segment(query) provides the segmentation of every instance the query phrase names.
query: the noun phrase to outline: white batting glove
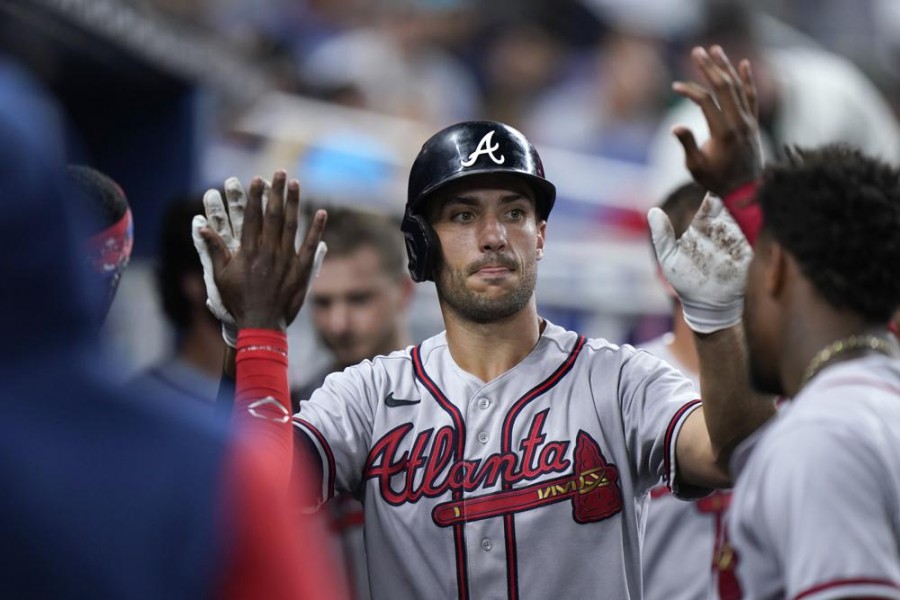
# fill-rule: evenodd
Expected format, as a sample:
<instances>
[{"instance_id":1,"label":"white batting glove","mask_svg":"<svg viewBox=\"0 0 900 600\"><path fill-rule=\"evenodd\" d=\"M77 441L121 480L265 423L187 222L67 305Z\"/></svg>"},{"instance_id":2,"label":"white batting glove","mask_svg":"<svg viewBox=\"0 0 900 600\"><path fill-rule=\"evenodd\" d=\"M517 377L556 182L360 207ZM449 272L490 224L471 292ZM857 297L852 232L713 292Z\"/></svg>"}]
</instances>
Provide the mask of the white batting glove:
<instances>
[{"instance_id":1,"label":"white batting glove","mask_svg":"<svg viewBox=\"0 0 900 600\"><path fill-rule=\"evenodd\" d=\"M230 177L225 183L226 195L229 199L228 212L218 190L214 189L207 190L203 197L205 216L197 215L192 221L192 237L201 262L207 294L206 305L212 313L222 324L222 333L225 343L232 347L236 347L237 337L237 327L233 315L225 308L215 282L211 259L208 248L199 233L200 229L207 226L213 229L222 239L229 251L235 253L239 247L239 238L243 222L243 214L246 203L246 198L238 180Z\"/></svg>"},{"instance_id":2,"label":"white batting glove","mask_svg":"<svg viewBox=\"0 0 900 600\"><path fill-rule=\"evenodd\" d=\"M707 194L687 231L677 241L667 215L659 208L651 208L647 216L658 261L665 276L677 293L682 304L685 320L694 332L711 333L736 325L741 321L745 280L752 251L739 227L717 197Z\"/></svg>"},{"instance_id":3,"label":"white batting glove","mask_svg":"<svg viewBox=\"0 0 900 600\"><path fill-rule=\"evenodd\" d=\"M199 232L204 227L210 226L222 239L229 251L233 254L239 250L247 198L240 181L233 177L226 180L224 185L227 202L227 211L221 195L217 189L209 189L204 195L205 216L197 215L192 219L192 235L195 247L200 257L207 294L206 307L221 321L223 339L230 347L236 347L238 329L235 319L225 307L215 281L211 258L206 244ZM317 248L313 264L313 278L317 277L328 248L324 242L320 242ZM270 183L264 180L264 188L262 198L262 209L265 214ZM298 251L301 243L301 228L298 228L294 249Z\"/></svg>"}]
</instances>

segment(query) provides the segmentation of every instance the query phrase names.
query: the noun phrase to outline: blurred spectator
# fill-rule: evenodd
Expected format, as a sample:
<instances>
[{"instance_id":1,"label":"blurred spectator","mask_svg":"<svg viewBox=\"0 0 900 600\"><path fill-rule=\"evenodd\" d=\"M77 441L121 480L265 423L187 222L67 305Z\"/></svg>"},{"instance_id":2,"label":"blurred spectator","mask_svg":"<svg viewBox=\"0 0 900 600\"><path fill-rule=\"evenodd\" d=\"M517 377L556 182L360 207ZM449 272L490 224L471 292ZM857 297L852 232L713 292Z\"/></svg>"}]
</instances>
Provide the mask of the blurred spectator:
<instances>
[{"instance_id":1,"label":"blurred spectator","mask_svg":"<svg viewBox=\"0 0 900 600\"><path fill-rule=\"evenodd\" d=\"M187 198L174 201L169 207L164 218L156 278L157 287L166 317L175 330L175 353L141 374L135 382L156 397L179 402L199 402L211 405L215 401L222 369L225 348L220 324L206 307L206 292L201 265L188 226L193 216L205 213L201 199Z\"/></svg>"},{"instance_id":2,"label":"blurred spectator","mask_svg":"<svg viewBox=\"0 0 900 600\"><path fill-rule=\"evenodd\" d=\"M4 482L0 503L0 587L5 597L74 598L323 598L344 597L334 573L324 531L313 517L300 517L288 509L289 496L277 493L269 471L252 449L197 412L169 410L141 395L129 394L109 382L111 365L100 359L95 332L106 305L107 293L87 283L92 277L83 259L83 243L95 229L82 201L71 201L78 188L64 175L58 119L51 105L23 74L0 61L0 209L0 268L7 293L0 295L4 317L0 330L7 342L0 363L0 478Z\"/></svg>"},{"instance_id":3,"label":"blurred spectator","mask_svg":"<svg viewBox=\"0 0 900 600\"><path fill-rule=\"evenodd\" d=\"M469 9L466 0L454 0L443 3L426 0L396 0L379 7L370 24L337 35L313 50L302 65L302 73L310 86L322 89L354 89L358 95L357 103L377 112L416 119L442 125L466 119L480 113L480 96L474 77L464 64L445 49L445 45L455 45L469 35Z\"/></svg>"},{"instance_id":4,"label":"blurred spectator","mask_svg":"<svg viewBox=\"0 0 900 600\"><path fill-rule=\"evenodd\" d=\"M649 143L665 107L666 90L671 78L665 59L663 36L652 30L632 28L631 24L611 20L592 51L583 72L546 94L527 118L524 127L540 142L572 150L641 163L645 162Z\"/></svg>"},{"instance_id":5,"label":"blurred spectator","mask_svg":"<svg viewBox=\"0 0 900 600\"><path fill-rule=\"evenodd\" d=\"M698 41L700 45L720 44L732 59L750 58L757 87L764 151L772 159L783 145L819 146L826 143L840 141L857 146L867 153L895 163L900 158L900 130L892 113L876 89L856 67L841 57L813 47L767 47L762 42L751 10L738 3L713 2L709 8L705 30ZM651 161L655 171L655 190L661 193L690 178L684 166L682 148L670 131L674 125L681 124L693 130L699 144L709 135L701 110L689 101L683 101L671 110L656 135L651 152Z\"/></svg>"},{"instance_id":6,"label":"blurred spectator","mask_svg":"<svg viewBox=\"0 0 900 600\"><path fill-rule=\"evenodd\" d=\"M557 81L566 67L567 47L537 16L510 16L492 26L484 36L485 40L481 60L485 91L484 110L486 118L507 123L516 127L524 127L523 118L534 109L534 104L550 85Z\"/></svg>"}]
</instances>

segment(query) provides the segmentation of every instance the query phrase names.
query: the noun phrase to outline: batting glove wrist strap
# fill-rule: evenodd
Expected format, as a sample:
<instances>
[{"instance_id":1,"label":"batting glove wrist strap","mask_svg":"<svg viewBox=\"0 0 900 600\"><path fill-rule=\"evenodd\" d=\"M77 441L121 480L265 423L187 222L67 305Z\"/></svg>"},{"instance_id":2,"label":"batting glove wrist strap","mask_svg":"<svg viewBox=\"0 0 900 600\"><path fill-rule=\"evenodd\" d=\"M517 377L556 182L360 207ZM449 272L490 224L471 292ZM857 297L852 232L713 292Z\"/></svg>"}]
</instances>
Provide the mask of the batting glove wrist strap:
<instances>
[{"instance_id":1,"label":"batting glove wrist strap","mask_svg":"<svg viewBox=\"0 0 900 600\"><path fill-rule=\"evenodd\" d=\"M698 333L711 333L734 326L741 322L743 307L743 298L734 302L719 306L706 305L702 303L696 303L682 299L683 314L686 322L692 330Z\"/></svg>"}]
</instances>

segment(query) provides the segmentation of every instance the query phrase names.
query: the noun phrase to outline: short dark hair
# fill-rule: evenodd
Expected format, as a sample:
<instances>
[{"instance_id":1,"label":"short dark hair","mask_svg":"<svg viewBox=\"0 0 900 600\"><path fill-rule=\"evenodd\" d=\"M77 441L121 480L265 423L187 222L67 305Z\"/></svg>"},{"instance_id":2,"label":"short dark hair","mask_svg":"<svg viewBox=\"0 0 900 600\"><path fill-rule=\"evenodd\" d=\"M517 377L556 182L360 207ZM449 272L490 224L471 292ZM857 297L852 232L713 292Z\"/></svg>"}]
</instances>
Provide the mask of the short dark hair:
<instances>
[{"instance_id":1,"label":"short dark hair","mask_svg":"<svg viewBox=\"0 0 900 600\"><path fill-rule=\"evenodd\" d=\"M343 206L326 206L328 218L323 238L328 247L328 254L325 258L347 256L366 246L374 248L380 257L383 270L390 276L401 276L407 273L405 245L398 221L385 215L360 209Z\"/></svg>"},{"instance_id":2,"label":"short dark hair","mask_svg":"<svg viewBox=\"0 0 900 600\"><path fill-rule=\"evenodd\" d=\"M885 324L900 305L900 170L881 161L865 156L857 149L841 144L832 144L816 149L787 149L783 160L766 167L757 196L763 214L764 232L771 235L797 260L803 273L827 302L836 308L851 310L872 323Z\"/></svg>"},{"instance_id":3,"label":"short dark hair","mask_svg":"<svg viewBox=\"0 0 900 600\"><path fill-rule=\"evenodd\" d=\"M676 238L680 238L690 225L699 208L705 196L705 188L694 182L689 182L680 186L671 192L659 206L668 217L672 225Z\"/></svg>"},{"instance_id":4,"label":"short dark hair","mask_svg":"<svg viewBox=\"0 0 900 600\"><path fill-rule=\"evenodd\" d=\"M183 290L182 281L186 275L202 276L202 267L193 242L191 231L191 222L194 215L204 215L204 205L200 197L182 197L174 200L169 204L162 222L156 278L163 310L177 330L183 331L191 327L193 306Z\"/></svg>"},{"instance_id":5,"label":"short dark hair","mask_svg":"<svg viewBox=\"0 0 900 600\"><path fill-rule=\"evenodd\" d=\"M92 221L92 225L99 231L116 224L130 208L125 194L121 187L108 176L93 168L82 165L67 165L67 170L71 181L76 184L87 200L84 205L84 209Z\"/></svg>"}]
</instances>

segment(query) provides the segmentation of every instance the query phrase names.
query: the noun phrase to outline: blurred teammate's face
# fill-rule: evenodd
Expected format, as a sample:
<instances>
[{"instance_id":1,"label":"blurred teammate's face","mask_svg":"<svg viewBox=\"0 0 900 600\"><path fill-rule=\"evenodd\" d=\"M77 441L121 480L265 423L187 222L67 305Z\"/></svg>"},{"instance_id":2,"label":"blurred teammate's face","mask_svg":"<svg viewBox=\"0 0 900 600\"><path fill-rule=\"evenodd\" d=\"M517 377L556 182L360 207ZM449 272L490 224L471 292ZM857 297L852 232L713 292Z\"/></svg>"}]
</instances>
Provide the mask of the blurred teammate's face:
<instances>
[{"instance_id":1,"label":"blurred teammate's face","mask_svg":"<svg viewBox=\"0 0 900 600\"><path fill-rule=\"evenodd\" d=\"M313 282L310 293L311 314L314 326L323 342L333 352L338 367L346 367L376 356L397 350L403 336L403 316L411 291L411 283L402 277L393 276L385 272L377 250L369 246L362 246L346 256L328 256L323 263L319 276Z\"/></svg>"},{"instance_id":2,"label":"blurred teammate's face","mask_svg":"<svg viewBox=\"0 0 900 600\"><path fill-rule=\"evenodd\" d=\"M771 293L773 284L773 269L777 268L773 242L765 236L760 236L748 270L743 319L748 352L750 383L758 392L784 396L778 367L780 356L781 340L779 334L780 327L776 302Z\"/></svg>"},{"instance_id":3,"label":"blurred teammate's face","mask_svg":"<svg viewBox=\"0 0 900 600\"><path fill-rule=\"evenodd\" d=\"M466 320L482 323L495 321L511 316L526 306L532 298L536 282L537 263L543 252L546 223L537 219L534 198L530 189L516 178L507 176L492 176L483 178L472 178L451 186L433 199L430 220L440 242L441 257L434 273L438 294L444 304Z\"/></svg>"}]
</instances>

